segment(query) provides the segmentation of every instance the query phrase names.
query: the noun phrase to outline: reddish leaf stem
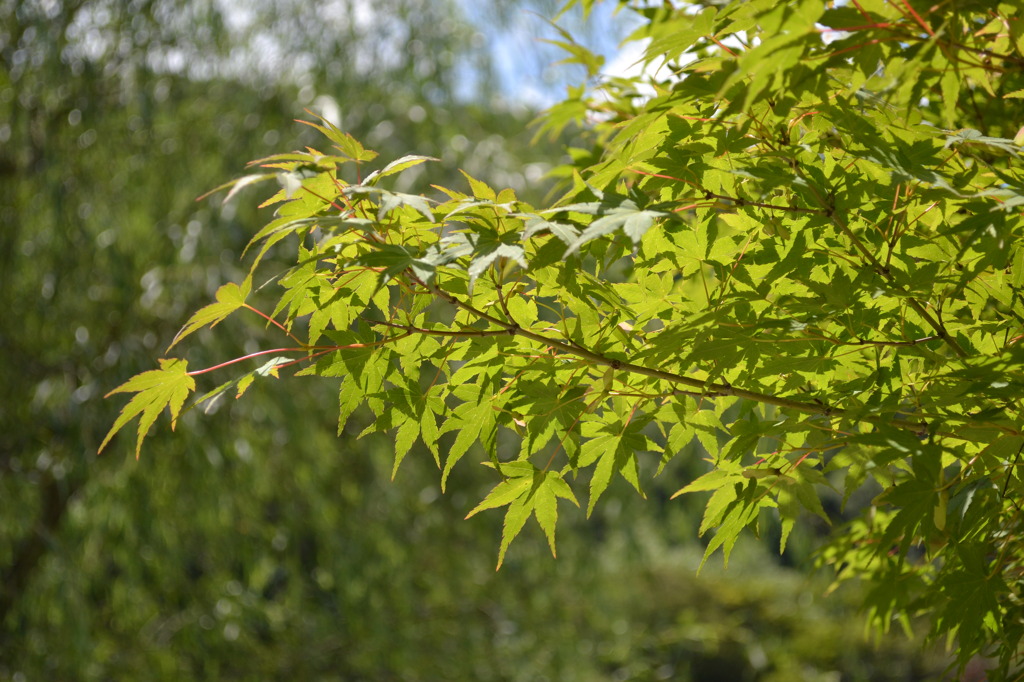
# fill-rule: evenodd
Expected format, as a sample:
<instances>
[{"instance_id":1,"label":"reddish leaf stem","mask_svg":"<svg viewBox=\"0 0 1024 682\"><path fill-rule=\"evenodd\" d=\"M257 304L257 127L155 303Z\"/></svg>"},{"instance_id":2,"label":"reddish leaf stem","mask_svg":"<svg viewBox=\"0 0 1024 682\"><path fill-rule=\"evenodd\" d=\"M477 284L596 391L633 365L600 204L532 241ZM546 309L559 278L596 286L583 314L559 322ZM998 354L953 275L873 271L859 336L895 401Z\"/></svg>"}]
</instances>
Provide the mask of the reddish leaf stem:
<instances>
[{"instance_id":1,"label":"reddish leaf stem","mask_svg":"<svg viewBox=\"0 0 1024 682\"><path fill-rule=\"evenodd\" d=\"M298 343L302 342L295 336L281 323L254 307L248 304L243 304L243 307L255 313L283 331L285 334Z\"/></svg>"},{"instance_id":2,"label":"reddish leaf stem","mask_svg":"<svg viewBox=\"0 0 1024 682\"><path fill-rule=\"evenodd\" d=\"M712 41L731 56L735 58L738 56L737 53L725 45L712 35L709 35L708 38Z\"/></svg>"},{"instance_id":3,"label":"reddish leaf stem","mask_svg":"<svg viewBox=\"0 0 1024 682\"><path fill-rule=\"evenodd\" d=\"M935 33L928 23L917 13L907 0L901 0L903 5L919 25L933 38L935 37Z\"/></svg>"},{"instance_id":4,"label":"reddish leaf stem","mask_svg":"<svg viewBox=\"0 0 1024 682\"><path fill-rule=\"evenodd\" d=\"M827 26L816 30L822 33L837 32L853 32L876 29L887 29L896 27L897 25L890 22L879 22L847 27L836 28Z\"/></svg>"},{"instance_id":5,"label":"reddish leaf stem","mask_svg":"<svg viewBox=\"0 0 1024 682\"><path fill-rule=\"evenodd\" d=\"M851 0L853 5L858 11L866 20L871 21L872 19L871 15L866 11L862 8L858 1L859 0Z\"/></svg>"},{"instance_id":6,"label":"reddish leaf stem","mask_svg":"<svg viewBox=\"0 0 1024 682\"><path fill-rule=\"evenodd\" d=\"M288 352L303 352L318 351L306 357L297 359L280 366L285 367L321 356L334 351L341 350L378 347L410 336L419 330L411 330L406 333L372 342L327 346L315 346L288 348L279 348L260 351L226 361L222 363L203 369L186 372L190 376L196 376L210 372L257 357L273 353Z\"/></svg>"},{"instance_id":7,"label":"reddish leaf stem","mask_svg":"<svg viewBox=\"0 0 1024 682\"><path fill-rule=\"evenodd\" d=\"M190 376L196 376L211 372L247 360L257 357L274 353L293 352L301 352L306 349L300 348L276 348L267 350L259 351L243 356L229 360L219 364L203 369L186 372Z\"/></svg>"}]
</instances>

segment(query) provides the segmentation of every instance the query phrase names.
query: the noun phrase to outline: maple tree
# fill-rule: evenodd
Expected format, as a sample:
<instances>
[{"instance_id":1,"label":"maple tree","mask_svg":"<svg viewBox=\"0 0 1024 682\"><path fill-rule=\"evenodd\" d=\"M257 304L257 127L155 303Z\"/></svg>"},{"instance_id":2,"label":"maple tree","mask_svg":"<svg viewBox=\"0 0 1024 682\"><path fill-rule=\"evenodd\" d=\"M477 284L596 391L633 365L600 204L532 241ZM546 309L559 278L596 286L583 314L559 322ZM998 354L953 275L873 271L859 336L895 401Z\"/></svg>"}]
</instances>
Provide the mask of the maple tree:
<instances>
[{"instance_id":1,"label":"maple tree","mask_svg":"<svg viewBox=\"0 0 1024 682\"><path fill-rule=\"evenodd\" d=\"M780 523L782 549L795 522L810 512L835 525L819 557L842 580L856 578L869 584L868 616L881 630L925 614L934 638L955 638L961 666L977 654L992 657L1004 678L1020 668L1024 585L1022 479L1024 371L1024 268L1021 149L1024 138L1024 19L1017 4L856 0L838 7L816 2L620 3L646 20L630 39L643 42L645 74L601 79L603 61L563 33L561 43L589 77L543 116L538 135L578 127L582 142L555 175L563 180L558 200L535 207L466 174L466 190L440 187L432 198L390 190L393 176L431 159L408 155L365 175L377 155L325 120L308 123L324 134L330 153L311 148L255 161L260 170L231 183L229 196L250 184L277 182L274 219L254 236L251 272L241 284L226 284L173 341L245 309L277 329L287 344L195 371L182 359L169 359L117 389L134 395L104 441L139 416L137 448L165 407L177 419L200 374L261 358L263 363L198 397L200 404L230 390L240 397L257 378L282 373L339 379L340 426L361 406L376 415L368 430L393 432L396 470L417 439L426 445L441 470L441 484L477 443L494 471L495 487L468 515L499 507L506 513L497 564L531 516L542 528L554 553L560 501L592 511L614 478L621 477L643 495L644 481L675 457L707 457L708 473L680 485L677 494L710 493L699 533L710 534L704 561L720 549L726 561L741 532ZM296 265L257 288L263 256L290 237L298 242ZM829 494L848 502L855 493L870 500L848 521L821 504ZM264 310L256 301L275 285L279 296Z\"/></svg>"}]
</instances>

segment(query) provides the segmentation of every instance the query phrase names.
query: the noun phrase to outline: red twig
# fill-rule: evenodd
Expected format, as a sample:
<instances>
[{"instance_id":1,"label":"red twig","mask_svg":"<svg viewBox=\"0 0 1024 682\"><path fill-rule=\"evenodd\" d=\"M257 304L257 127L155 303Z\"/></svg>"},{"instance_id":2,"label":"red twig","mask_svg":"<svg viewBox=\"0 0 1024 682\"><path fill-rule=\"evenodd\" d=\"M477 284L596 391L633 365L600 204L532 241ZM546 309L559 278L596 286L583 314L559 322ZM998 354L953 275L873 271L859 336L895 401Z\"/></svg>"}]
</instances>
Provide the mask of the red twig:
<instances>
[{"instance_id":1,"label":"red twig","mask_svg":"<svg viewBox=\"0 0 1024 682\"><path fill-rule=\"evenodd\" d=\"M912 7L907 0L901 0L903 5L915 20L931 37L935 38L935 34L930 26Z\"/></svg>"},{"instance_id":2,"label":"red twig","mask_svg":"<svg viewBox=\"0 0 1024 682\"><path fill-rule=\"evenodd\" d=\"M799 122L802 118L821 113L817 111L808 111L796 117L790 121L788 128L790 129Z\"/></svg>"},{"instance_id":3,"label":"red twig","mask_svg":"<svg viewBox=\"0 0 1024 682\"><path fill-rule=\"evenodd\" d=\"M254 307L247 304L243 304L243 307L255 313L280 329L288 336L298 343L302 342L296 337L281 323Z\"/></svg>"},{"instance_id":4,"label":"red twig","mask_svg":"<svg viewBox=\"0 0 1024 682\"><path fill-rule=\"evenodd\" d=\"M708 35L709 39L713 41L717 45L731 56L735 58L738 56L733 50L726 46L717 39L712 35Z\"/></svg>"},{"instance_id":5,"label":"red twig","mask_svg":"<svg viewBox=\"0 0 1024 682\"><path fill-rule=\"evenodd\" d=\"M664 174L655 173L633 169L629 169L633 172L641 175L671 180L683 183L699 189L700 185L696 182Z\"/></svg>"},{"instance_id":6,"label":"red twig","mask_svg":"<svg viewBox=\"0 0 1024 682\"><path fill-rule=\"evenodd\" d=\"M289 348L279 348L259 351L224 362L208 368L187 372L188 376L196 376L229 366L252 358L274 353L291 352L308 352L314 350L318 351L306 357L297 359L281 365L281 368L322 356L333 351L376 347L402 339L412 335L412 331L373 342L331 346L316 346Z\"/></svg>"},{"instance_id":7,"label":"red twig","mask_svg":"<svg viewBox=\"0 0 1024 682\"><path fill-rule=\"evenodd\" d=\"M690 120L702 122L722 122L717 119L705 117L700 117L677 114L670 113L670 115L686 120Z\"/></svg>"},{"instance_id":8,"label":"red twig","mask_svg":"<svg viewBox=\"0 0 1024 682\"><path fill-rule=\"evenodd\" d=\"M274 349L259 351L240 357L203 369L187 372L188 376L196 376L217 370L252 358L274 353L291 352L301 352L306 349L301 348L276 348Z\"/></svg>"},{"instance_id":9,"label":"red twig","mask_svg":"<svg viewBox=\"0 0 1024 682\"><path fill-rule=\"evenodd\" d=\"M334 208L340 212L345 213L347 209L338 204L333 200L320 195L307 187L304 186L301 188L311 194L317 198L330 204ZM343 194L339 196L344 196Z\"/></svg>"},{"instance_id":10,"label":"red twig","mask_svg":"<svg viewBox=\"0 0 1024 682\"><path fill-rule=\"evenodd\" d=\"M716 202L699 202L690 204L673 209L673 212L680 212L704 206L713 206Z\"/></svg>"},{"instance_id":11,"label":"red twig","mask_svg":"<svg viewBox=\"0 0 1024 682\"><path fill-rule=\"evenodd\" d=\"M872 19L869 13L864 10L859 3L858 0L852 0L852 4L855 6L858 11L866 20L871 21Z\"/></svg>"},{"instance_id":12,"label":"red twig","mask_svg":"<svg viewBox=\"0 0 1024 682\"><path fill-rule=\"evenodd\" d=\"M878 22L880 23L875 23L860 25L849 27L836 28L830 27L824 27L816 30L822 33L839 32L855 32L865 30L895 28L897 25L890 22Z\"/></svg>"},{"instance_id":13,"label":"red twig","mask_svg":"<svg viewBox=\"0 0 1024 682\"><path fill-rule=\"evenodd\" d=\"M845 53L861 49L868 45L877 44L884 42L888 42L901 39L897 35L885 38L877 38L852 46L834 52L828 53L822 56L829 57L833 57Z\"/></svg>"}]
</instances>

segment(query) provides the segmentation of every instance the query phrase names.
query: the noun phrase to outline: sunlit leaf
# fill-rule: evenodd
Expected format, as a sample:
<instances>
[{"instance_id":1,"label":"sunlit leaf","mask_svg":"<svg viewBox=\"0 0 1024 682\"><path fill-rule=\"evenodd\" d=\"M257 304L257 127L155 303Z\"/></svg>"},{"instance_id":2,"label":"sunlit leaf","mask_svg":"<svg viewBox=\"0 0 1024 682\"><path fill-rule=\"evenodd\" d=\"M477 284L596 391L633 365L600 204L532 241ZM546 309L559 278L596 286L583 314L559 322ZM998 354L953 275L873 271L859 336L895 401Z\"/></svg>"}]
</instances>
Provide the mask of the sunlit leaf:
<instances>
[{"instance_id":1,"label":"sunlit leaf","mask_svg":"<svg viewBox=\"0 0 1024 682\"><path fill-rule=\"evenodd\" d=\"M251 290L251 280L247 277L240 285L229 283L221 286L216 293L217 302L208 305L196 312L174 338L168 350L190 334L206 326L214 326L231 314L245 305L245 301Z\"/></svg>"},{"instance_id":2,"label":"sunlit leaf","mask_svg":"<svg viewBox=\"0 0 1024 682\"><path fill-rule=\"evenodd\" d=\"M137 459L140 455L142 443L158 416L165 408L169 410L173 428L183 405L189 394L195 390L195 381L187 372L188 363L184 360L172 359L160 359L160 369L146 371L134 377L109 393L108 396L119 393L131 393L135 394L121 412L99 446L99 453L103 450L115 434L134 418L139 418L135 453Z\"/></svg>"}]
</instances>

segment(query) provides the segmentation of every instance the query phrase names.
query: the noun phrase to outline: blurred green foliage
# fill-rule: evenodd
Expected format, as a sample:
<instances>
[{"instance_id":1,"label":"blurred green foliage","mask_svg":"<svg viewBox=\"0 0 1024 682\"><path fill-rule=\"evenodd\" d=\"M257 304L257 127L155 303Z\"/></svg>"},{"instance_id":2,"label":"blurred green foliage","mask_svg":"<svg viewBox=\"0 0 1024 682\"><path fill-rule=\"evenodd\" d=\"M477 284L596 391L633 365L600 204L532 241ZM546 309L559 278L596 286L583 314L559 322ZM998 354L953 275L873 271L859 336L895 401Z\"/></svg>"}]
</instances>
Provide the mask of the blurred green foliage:
<instances>
[{"instance_id":1,"label":"blurred green foliage","mask_svg":"<svg viewBox=\"0 0 1024 682\"><path fill-rule=\"evenodd\" d=\"M93 453L120 405L101 396L129 376L152 366L188 313L208 301L219 284L239 275L239 253L259 221L246 201L229 205L193 199L270 151L314 143L314 132L292 122L307 108L341 118L341 124L390 159L411 151L440 157L450 178L458 167L496 184L527 189L547 168L530 162L553 154L527 147L529 111L497 107L486 47L451 2L377 0L384 24L349 19L362 3L256 3L248 13L224 14L224 3L171 0L0 0L0 297L5 309L0 330L0 680L321 679L325 680L924 679L936 671L897 637L872 654L842 601L818 602L823 585L799 583L751 544L746 568L723 576L692 577L699 548L683 547L697 520L680 504L617 502L561 541L559 561L551 561L541 534L528 537L498 576L493 571L494 518L460 523L486 482L459 471L442 497L427 457L411 457L398 481L391 483L387 443L334 434L334 395L322 385L281 397L265 384L241 404L221 404L214 416L186 415L184 434L150 444L142 462L133 461L128 438L97 459ZM230 321L190 350L193 367L264 347L249 326ZM472 77L474 100L456 95Z\"/></svg>"}]
</instances>

